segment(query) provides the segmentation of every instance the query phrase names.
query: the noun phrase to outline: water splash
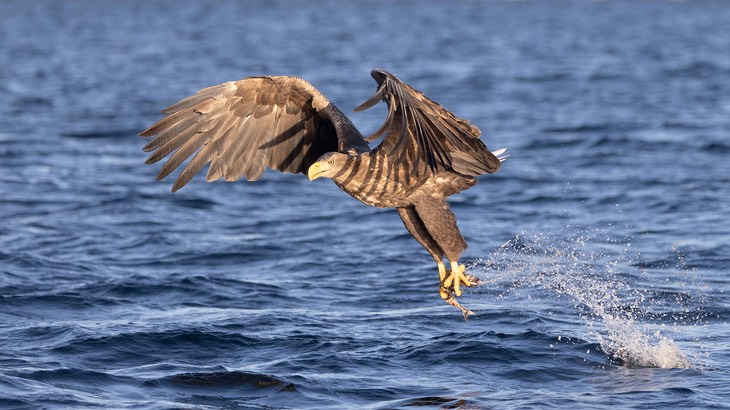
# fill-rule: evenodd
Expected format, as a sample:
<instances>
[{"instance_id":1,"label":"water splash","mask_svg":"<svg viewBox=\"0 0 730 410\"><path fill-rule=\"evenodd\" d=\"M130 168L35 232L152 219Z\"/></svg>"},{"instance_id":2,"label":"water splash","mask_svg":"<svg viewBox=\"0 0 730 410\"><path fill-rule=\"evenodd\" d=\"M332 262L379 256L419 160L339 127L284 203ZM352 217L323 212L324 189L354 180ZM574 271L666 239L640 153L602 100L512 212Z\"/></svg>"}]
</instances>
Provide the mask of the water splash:
<instances>
[{"instance_id":1,"label":"water splash","mask_svg":"<svg viewBox=\"0 0 730 410\"><path fill-rule=\"evenodd\" d=\"M542 234L520 235L498 248L488 259L478 261L469 269L489 288L505 289L500 298L515 297L525 291L531 292L526 296L532 305L540 303L538 290L547 292L550 306L554 305L556 295L570 298L582 320L589 328L603 350L615 363L629 367L688 368L696 367L672 340L662 333L662 328L667 328L660 316L645 307L652 306L662 308L663 301L655 300L652 291L633 288L627 281L632 275L618 269L622 265L614 252L612 257L589 249L589 237L579 237L568 240L555 238ZM625 253L630 247L629 243L622 245ZM659 323L647 323L659 317Z\"/></svg>"}]
</instances>

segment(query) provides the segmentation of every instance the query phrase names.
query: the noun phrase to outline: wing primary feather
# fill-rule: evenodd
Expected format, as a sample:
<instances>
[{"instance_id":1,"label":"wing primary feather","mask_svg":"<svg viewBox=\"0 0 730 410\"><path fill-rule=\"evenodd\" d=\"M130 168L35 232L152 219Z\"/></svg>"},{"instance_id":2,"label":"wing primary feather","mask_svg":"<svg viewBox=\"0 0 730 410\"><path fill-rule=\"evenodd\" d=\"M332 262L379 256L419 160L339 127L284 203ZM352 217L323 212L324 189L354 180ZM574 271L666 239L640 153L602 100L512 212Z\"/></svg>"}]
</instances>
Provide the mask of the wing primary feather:
<instances>
[{"instance_id":1,"label":"wing primary feather","mask_svg":"<svg viewBox=\"0 0 730 410\"><path fill-rule=\"evenodd\" d=\"M185 112L178 112L171 114L164 117L153 124L150 127L139 133L140 136L148 137L152 136L156 134L162 130L168 128L183 119Z\"/></svg>"},{"instance_id":2,"label":"wing primary feather","mask_svg":"<svg viewBox=\"0 0 730 410\"><path fill-rule=\"evenodd\" d=\"M424 159L429 166L429 167L433 172L435 168L435 162L433 156L433 149L428 138L426 138L425 133L416 117L415 110L412 108L408 108L407 111L410 115L413 125L415 129L415 136L419 147Z\"/></svg>"},{"instance_id":3,"label":"wing primary feather","mask_svg":"<svg viewBox=\"0 0 730 410\"><path fill-rule=\"evenodd\" d=\"M168 129L178 122L185 120L185 115L195 116L190 114L196 111L197 114L203 114L211 105L216 104L212 97L216 94L220 92L220 86L215 86L201 91L186 98L163 110L162 114L168 114L145 130L138 134L144 137L149 137L156 134L164 129ZM185 109L196 105L198 106L195 111L189 111ZM152 148L145 147L145 149L151 150ZM207 90L211 90L208 92L203 92Z\"/></svg>"},{"instance_id":4,"label":"wing primary feather","mask_svg":"<svg viewBox=\"0 0 730 410\"><path fill-rule=\"evenodd\" d=\"M162 113L167 114L175 112L179 112L199 103L203 100L210 98L218 94L226 88L230 86L231 83L226 83L208 87L199 91L192 95L187 97L168 107L161 111Z\"/></svg>"},{"instance_id":5,"label":"wing primary feather","mask_svg":"<svg viewBox=\"0 0 730 410\"><path fill-rule=\"evenodd\" d=\"M426 130L426 132L434 147L434 151L438 159L439 163L448 168L450 168L452 165L451 161L444 146L444 142L436 134L437 130L436 130L428 125L427 117L421 112L418 120L421 125L421 128Z\"/></svg>"},{"instance_id":6,"label":"wing primary feather","mask_svg":"<svg viewBox=\"0 0 730 410\"><path fill-rule=\"evenodd\" d=\"M400 108L401 128L399 136L395 145L389 153L389 156L395 156L396 153L402 153L402 149L406 141L407 125L407 121L405 113L401 105ZM402 155L397 156L397 161L402 161ZM394 111L397 109L393 107Z\"/></svg>"},{"instance_id":7,"label":"wing primary feather","mask_svg":"<svg viewBox=\"0 0 730 410\"><path fill-rule=\"evenodd\" d=\"M199 115L193 115L180 121L169 128L161 130L159 134L151 140L143 147L143 151L148 152L157 149L187 129L194 124L199 121L200 117Z\"/></svg>"},{"instance_id":8,"label":"wing primary feather","mask_svg":"<svg viewBox=\"0 0 730 410\"><path fill-rule=\"evenodd\" d=\"M380 138L385 132L385 131L391 127L393 120L393 112L389 109L386 119L382 125L374 133L364 139L367 141L372 142Z\"/></svg>"},{"instance_id":9,"label":"wing primary feather","mask_svg":"<svg viewBox=\"0 0 730 410\"><path fill-rule=\"evenodd\" d=\"M220 148L228 137L231 132L235 128L235 124L230 124L230 126L219 136L204 143L202 147L183 170L173 185L172 191L174 192L181 188L185 185L210 161L213 156L217 154Z\"/></svg>"},{"instance_id":10,"label":"wing primary feather","mask_svg":"<svg viewBox=\"0 0 730 410\"><path fill-rule=\"evenodd\" d=\"M386 87L386 82L382 83L373 96L357 107L352 110L355 112L360 112L372 107L381 101L382 101L384 92Z\"/></svg>"},{"instance_id":11,"label":"wing primary feather","mask_svg":"<svg viewBox=\"0 0 730 410\"><path fill-rule=\"evenodd\" d=\"M176 180L172 188L172 192L175 192L184 186L209 162L211 157L216 154L223 140L220 138L206 143L197 153L190 162L183 170Z\"/></svg>"},{"instance_id":12,"label":"wing primary feather","mask_svg":"<svg viewBox=\"0 0 730 410\"><path fill-rule=\"evenodd\" d=\"M152 164L158 162L185 143L190 137L196 133L197 128L195 123L180 133L174 136L167 141L146 159L145 164Z\"/></svg>"},{"instance_id":13,"label":"wing primary feather","mask_svg":"<svg viewBox=\"0 0 730 410\"><path fill-rule=\"evenodd\" d=\"M211 153L210 147L220 140L216 140L216 141L205 143L202 148L198 151L187 166L182 171L174 183L172 188L172 192L175 192L188 183L194 176L207 162Z\"/></svg>"},{"instance_id":14,"label":"wing primary feather","mask_svg":"<svg viewBox=\"0 0 730 410\"><path fill-rule=\"evenodd\" d=\"M170 158L165 164L158 175L157 180L163 179L173 171L183 162L195 152L210 141L217 139L221 130L227 129L234 118L230 118L225 121L219 122L209 129L202 129L188 139Z\"/></svg>"},{"instance_id":15,"label":"wing primary feather","mask_svg":"<svg viewBox=\"0 0 730 410\"><path fill-rule=\"evenodd\" d=\"M171 156L160 171L157 177L158 181L166 177L180 165L186 159L195 151L200 148L200 142L208 137L203 133L197 133L194 137L186 141L186 143Z\"/></svg>"}]
</instances>

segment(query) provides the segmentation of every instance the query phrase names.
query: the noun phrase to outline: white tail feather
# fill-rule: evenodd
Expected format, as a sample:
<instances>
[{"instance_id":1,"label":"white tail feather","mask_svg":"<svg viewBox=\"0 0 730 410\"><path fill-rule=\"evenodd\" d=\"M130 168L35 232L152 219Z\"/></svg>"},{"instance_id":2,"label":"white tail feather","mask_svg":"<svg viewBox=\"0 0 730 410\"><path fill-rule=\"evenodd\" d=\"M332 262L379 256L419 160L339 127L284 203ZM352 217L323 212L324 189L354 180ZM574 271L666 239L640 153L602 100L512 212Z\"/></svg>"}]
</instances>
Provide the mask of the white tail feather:
<instances>
[{"instance_id":1,"label":"white tail feather","mask_svg":"<svg viewBox=\"0 0 730 410\"><path fill-rule=\"evenodd\" d=\"M496 156L500 162L502 162L511 155L507 154L508 155L502 155L506 152L507 148L503 148L493 151L492 150L492 154Z\"/></svg>"}]
</instances>

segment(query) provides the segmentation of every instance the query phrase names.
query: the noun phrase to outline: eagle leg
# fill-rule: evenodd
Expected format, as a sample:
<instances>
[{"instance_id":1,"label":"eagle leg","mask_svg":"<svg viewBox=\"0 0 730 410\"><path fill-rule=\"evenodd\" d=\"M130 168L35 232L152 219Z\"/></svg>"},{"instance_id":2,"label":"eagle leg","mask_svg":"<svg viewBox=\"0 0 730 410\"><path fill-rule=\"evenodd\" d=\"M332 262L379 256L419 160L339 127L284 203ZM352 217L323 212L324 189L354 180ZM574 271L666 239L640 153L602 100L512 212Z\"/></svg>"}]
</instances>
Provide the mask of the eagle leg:
<instances>
[{"instance_id":1,"label":"eagle leg","mask_svg":"<svg viewBox=\"0 0 730 410\"><path fill-rule=\"evenodd\" d=\"M475 314L459 304L454 297L461 295L461 286L472 286L477 284L478 280L473 276L464 273L465 266L451 261L451 272L448 271L443 261L445 252L429 231L423 220L416 211L416 207L412 206L396 208L406 228L414 237L429 253L437 264L438 268L440 284L439 291L441 298L451 305L461 310L465 317ZM455 239L452 252L445 256L456 259L466 245L456 226L456 222L444 201L440 201L441 212L446 211L448 225L434 227L435 232L445 231L444 243L450 243L448 239Z\"/></svg>"},{"instance_id":2,"label":"eagle leg","mask_svg":"<svg viewBox=\"0 0 730 410\"><path fill-rule=\"evenodd\" d=\"M465 273L465 266L457 264L459 262L451 262L451 272L447 271L443 263L439 263L439 274L441 279L439 291L441 298L451 305L461 310L466 321L469 315L475 315L472 311L462 306L455 298L455 296L461 296L461 292L460 285L468 286L468 287L477 285L479 281L476 277Z\"/></svg>"}]
</instances>

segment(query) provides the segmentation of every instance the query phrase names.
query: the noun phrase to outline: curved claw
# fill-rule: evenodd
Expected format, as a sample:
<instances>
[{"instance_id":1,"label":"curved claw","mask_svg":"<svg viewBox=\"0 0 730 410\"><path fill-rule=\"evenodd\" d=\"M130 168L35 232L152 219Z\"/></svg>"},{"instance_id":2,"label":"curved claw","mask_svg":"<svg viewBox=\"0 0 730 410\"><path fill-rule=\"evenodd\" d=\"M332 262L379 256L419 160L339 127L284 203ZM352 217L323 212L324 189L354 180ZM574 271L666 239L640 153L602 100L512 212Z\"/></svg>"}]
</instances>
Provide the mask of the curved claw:
<instances>
[{"instance_id":1,"label":"curved claw","mask_svg":"<svg viewBox=\"0 0 730 410\"><path fill-rule=\"evenodd\" d=\"M472 311L464 307L457 301L452 293L448 290L441 286L439 290L441 297L448 303L453 306L457 308L461 311L463 315L465 320L468 320L468 316L475 315Z\"/></svg>"}]
</instances>

